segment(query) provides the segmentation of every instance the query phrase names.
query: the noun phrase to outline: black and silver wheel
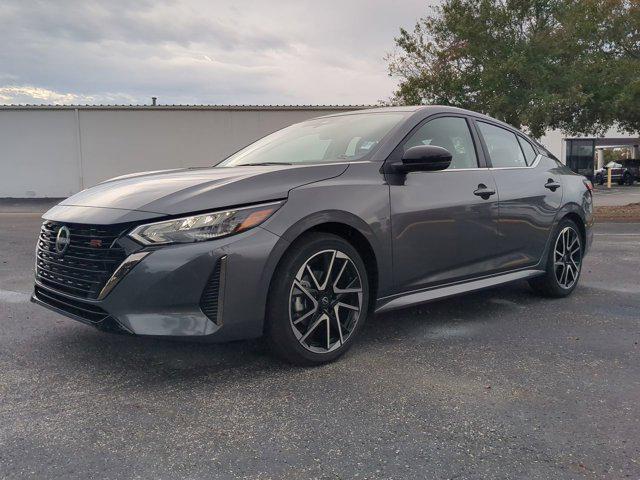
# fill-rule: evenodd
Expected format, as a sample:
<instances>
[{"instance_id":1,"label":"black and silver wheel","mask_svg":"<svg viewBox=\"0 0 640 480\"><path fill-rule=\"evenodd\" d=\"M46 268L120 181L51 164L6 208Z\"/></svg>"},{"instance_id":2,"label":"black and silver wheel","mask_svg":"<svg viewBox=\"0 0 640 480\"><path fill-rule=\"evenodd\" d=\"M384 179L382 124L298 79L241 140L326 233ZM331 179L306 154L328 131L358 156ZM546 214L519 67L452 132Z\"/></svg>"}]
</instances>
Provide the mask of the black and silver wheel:
<instances>
[{"instance_id":1,"label":"black and silver wheel","mask_svg":"<svg viewBox=\"0 0 640 480\"><path fill-rule=\"evenodd\" d=\"M581 272L583 248L581 236L575 223L570 220L562 220L558 226L550 250L545 275L528 281L534 290L546 296L561 297L567 296L575 289Z\"/></svg>"},{"instance_id":2,"label":"black and silver wheel","mask_svg":"<svg viewBox=\"0 0 640 480\"><path fill-rule=\"evenodd\" d=\"M597 174L595 178L597 184L602 185L604 185L605 181L604 175L600 174Z\"/></svg>"},{"instance_id":3,"label":"black and silver wheel","mask_svg":"<svg viewBox=\"0 0 640 480\"><path fill-rule=\"evenodd\" d=\"M317 233L313 235L307 235L298 240L285 255L274 276L270 292L267 316L267 336L272 347L280 356L295 364L312 365L331 361L339 357L351 346L353 339L364 322L367 314L369 298L368 280L365 267L358 253L353 246L340 237L331 234Z\"/></svg>"},{"instance_id":4,"label":"black and silver wheel","mask_svg":"<svg viewBox=\"0 0 640 480\"><path fill-rule=\"evenodd\" d=\"M634 182L634 178L632 174L628 172L627 171L624 175L623 180L624 184L628 186L634 185L633 184Z\"/></svg>"}]
</instances>

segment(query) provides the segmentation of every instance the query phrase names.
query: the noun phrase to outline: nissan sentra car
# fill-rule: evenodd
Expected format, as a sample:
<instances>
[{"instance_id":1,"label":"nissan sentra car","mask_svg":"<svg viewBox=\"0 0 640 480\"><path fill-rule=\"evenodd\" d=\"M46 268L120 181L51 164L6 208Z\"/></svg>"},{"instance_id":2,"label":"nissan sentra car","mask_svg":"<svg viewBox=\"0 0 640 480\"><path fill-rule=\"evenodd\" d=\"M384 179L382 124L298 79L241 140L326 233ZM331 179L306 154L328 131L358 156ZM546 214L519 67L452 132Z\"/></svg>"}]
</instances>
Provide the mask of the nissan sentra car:
<instances>
[{"instance_id":1,"label":"nissan sentra car","mask_svg":"<svg viewBox=\"0 0 640 480\"><path fill-rule=\"evenodd\" d=\"M540 144L510 126L483 115L451 107L423 106L382 108L331 115L299 123L266 136L211 167L168 170L127 175L104 182L68 198L45 213L38 241L33 302L102 330L146 336L225 341L265 336L276 354L295 364L312 365L334 360L352 346L368 315L520 280L527 280L536 293L561 298L575 290L592 237L592 184L563 165Z\"/></svg>"}]
</instances>

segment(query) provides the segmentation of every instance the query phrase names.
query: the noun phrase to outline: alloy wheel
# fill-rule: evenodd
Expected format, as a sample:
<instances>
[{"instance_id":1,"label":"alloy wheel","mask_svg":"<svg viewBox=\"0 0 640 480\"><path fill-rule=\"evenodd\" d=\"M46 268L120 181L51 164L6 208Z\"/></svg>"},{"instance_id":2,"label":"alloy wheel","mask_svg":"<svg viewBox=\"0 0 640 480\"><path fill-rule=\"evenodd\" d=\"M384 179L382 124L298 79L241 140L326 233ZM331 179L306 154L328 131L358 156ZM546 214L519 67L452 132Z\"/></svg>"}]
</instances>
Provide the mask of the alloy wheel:
<instances>
[{"instance_id":1,"label":"alloy wheel","mask_svg":"<svg viewBox=\"0 0 640 480\"><path fill-rule=\"evenodd\" d=\"M571 227L566 227L561 230L556 240L554 251L554 266L556 278L560 286L565 289L569 289L574 286L578 278L580 272L582 251L580 242L580 238L576 230Z\"/></svg>"},{"instance_id":2,"label":"alloy wheel","mask_svg":"<svg viewBox=\"0 0 640 480\"><path fill-rule=\"evenodd\" d=\"M290 290L289 307L289 320L295 336L304 348L315 353L328 353L342 346L352 334L359 320L363 299L363 287L360 274L351 258L342 251L333 249L317 252L305 261L296 274Z\"/></svg>"}]
</instances>

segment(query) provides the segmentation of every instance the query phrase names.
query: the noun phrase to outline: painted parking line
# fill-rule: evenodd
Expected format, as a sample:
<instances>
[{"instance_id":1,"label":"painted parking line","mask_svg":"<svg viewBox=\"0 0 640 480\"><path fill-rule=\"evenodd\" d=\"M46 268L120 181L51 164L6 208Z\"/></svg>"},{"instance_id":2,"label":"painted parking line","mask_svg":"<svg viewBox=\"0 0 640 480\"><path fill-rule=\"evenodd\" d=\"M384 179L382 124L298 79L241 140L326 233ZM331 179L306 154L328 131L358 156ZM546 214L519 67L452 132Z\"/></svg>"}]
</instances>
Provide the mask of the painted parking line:
<instances>
[{"instance_id":1,"label":"painted parking line","mask_svg":"<svg viewBox=\"0 0 640 480\"><path fill-rule=\"evenodd\" d=\"M594 236L640 236L640 233L594 233Z\"/></svg>"},{"instance_id":2,"label":"painted parking line","mask_svg":"<svg viewBox=\"0 0 640 480\"><path fill-rule=\"evenodd\" d=\"M0 302L11 303L23 303L29 301L30 295L25 293L6 290L0 290Z\"/></svg>"},{"instance_id":3,"label":"painted parking line","mask_svg":"<svg viewBox=\"0 0 640 480\"><path fill-rule=\"evenodd\" d=\"M0 218L3 217L17 217L21 218L26 217L42 217L43 213L44 212L0 212Z\"/></svg>"}]
</instances>

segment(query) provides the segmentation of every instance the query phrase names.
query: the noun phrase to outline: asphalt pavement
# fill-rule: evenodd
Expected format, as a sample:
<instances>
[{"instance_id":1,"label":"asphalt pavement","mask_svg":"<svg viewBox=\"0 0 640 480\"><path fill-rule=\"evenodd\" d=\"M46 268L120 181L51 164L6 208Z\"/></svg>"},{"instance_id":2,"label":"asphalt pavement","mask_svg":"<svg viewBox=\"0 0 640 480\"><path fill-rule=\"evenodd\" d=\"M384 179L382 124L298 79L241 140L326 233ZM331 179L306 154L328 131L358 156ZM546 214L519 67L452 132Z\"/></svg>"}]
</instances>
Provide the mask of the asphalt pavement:
<instances>
[{"instance_id":1,"label":"asphalt pavement","mask_svg":"<svg viewBox=\"0 0 640 480\"><path fill-rule=\"evenodd\" d=\"M640 478L640 224L597 224L594 248L585 261L581 284L567 300L538 299L524 282L372 317L352 350L339 362L316 368L295 368L274 360L260 340L216 345L173 342L101 333L28 302L39 216L14 209L0 215L0 478L52 478L67 479L136 478L147 479L308 478L524 478L528 479L597 478Z\"/></svg>"}]
</instances>

